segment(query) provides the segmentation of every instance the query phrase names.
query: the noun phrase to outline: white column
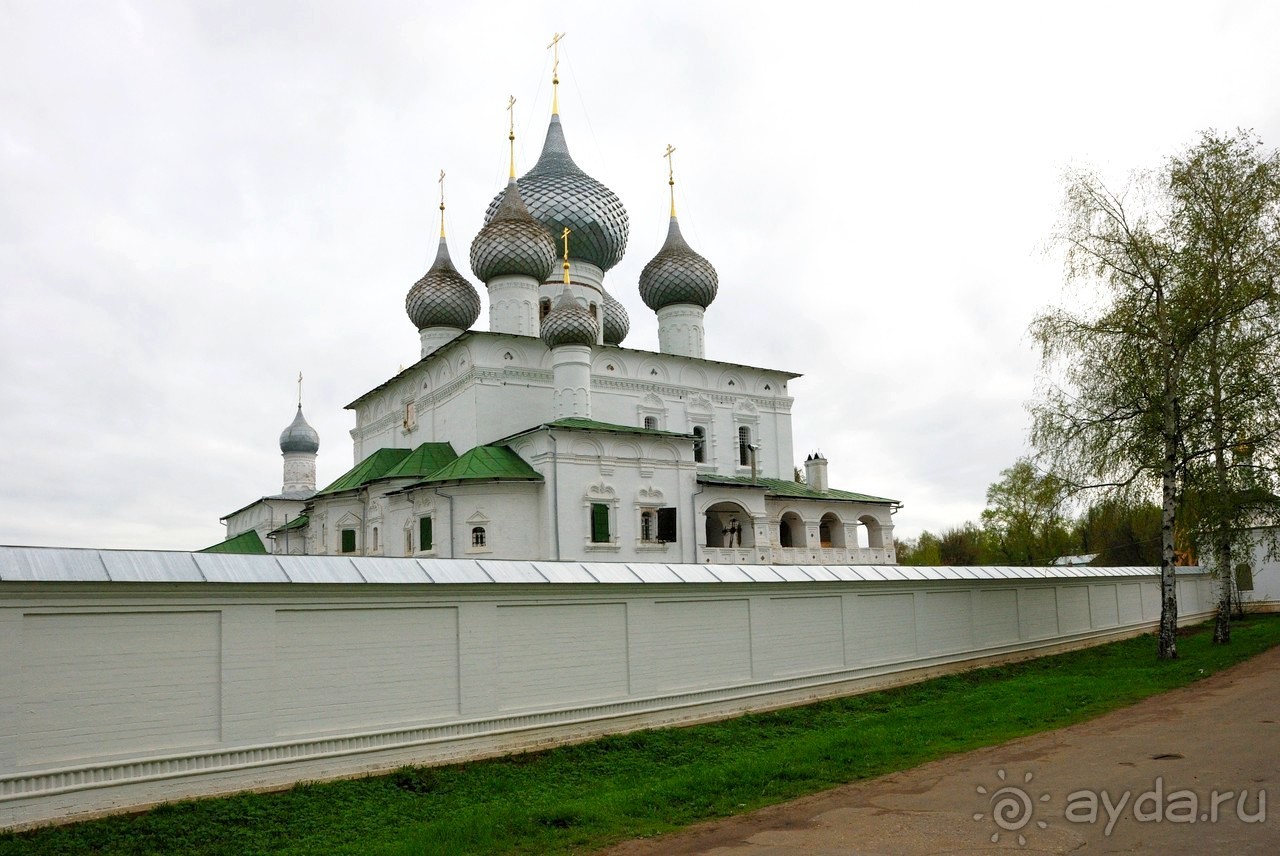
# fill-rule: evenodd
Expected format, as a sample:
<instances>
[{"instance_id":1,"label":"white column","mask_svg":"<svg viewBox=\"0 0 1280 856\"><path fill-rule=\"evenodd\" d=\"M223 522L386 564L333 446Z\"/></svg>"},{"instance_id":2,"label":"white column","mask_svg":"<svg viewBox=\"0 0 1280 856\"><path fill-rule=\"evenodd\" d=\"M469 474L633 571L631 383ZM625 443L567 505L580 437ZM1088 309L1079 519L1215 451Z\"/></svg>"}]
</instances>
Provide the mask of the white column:
<instances>
[{"instance_id":1,"label":"white column","mask_svg":"<svg viewBox=\"0 0 1280 856\"><path fill-rule=\"evenodd\" d=\"M657 315L659 327L659 346L662 353L691 357L700 359L704 358L704 308L693 304L674 304L658 310Z\"/></svg>"},{"instance_id":2,"label":"white column","mask_svg":"<svg viewBox=\"0 0 1280 856\"><path fill-rule=\"evenodd\" d=\"M464 331L458 328L433 326L420 330L421 354L424 358L463 333Z\"/></svg>"},{"instance_id":3,"label":"white column","mask_svg":"<svg viewBox=\"0 0 1280 856\"><path fill-rule=\"evenodd\" d=\"M294 491L316 490L316 454L305 452L289 452L283 454L283 481L282 492L286 493Z\"/></svg>"},{"instance_id":4,"label":"white column","mask_svg":"<svg viewBox=\"0 0 1280 856\"><path fill-rule=\"evenodd\" d=\"M561 345L553 350L552 359L553 364L554 410L556 419L575 417L591 418L590 395L592 347L584 345Z\"/></svg>"},{"instance_id":5,"label":"white column","mask_svg":"<svg viewBox=\"0 0 1280 856\"><path fill-rule=\"evenodd\" d=\"M527 336L538 336L540 329L540 316L538 304L539 284L535 278L518 275L496 276L486 284L489 296L489 328L491 332Z\"/></svg>"}]
</instances>

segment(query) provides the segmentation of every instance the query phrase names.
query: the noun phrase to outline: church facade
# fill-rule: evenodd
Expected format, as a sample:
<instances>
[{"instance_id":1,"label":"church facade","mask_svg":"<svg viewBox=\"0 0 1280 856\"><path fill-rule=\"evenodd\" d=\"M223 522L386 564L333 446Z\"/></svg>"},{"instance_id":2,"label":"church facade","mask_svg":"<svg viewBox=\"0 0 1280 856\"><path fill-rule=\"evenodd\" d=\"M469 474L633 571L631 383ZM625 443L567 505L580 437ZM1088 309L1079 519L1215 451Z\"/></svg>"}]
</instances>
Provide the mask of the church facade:
<instances>
[{"instance_id":1,"label":"church facade","mask_svg":"<svg viewBox=\"0 0 1280 856\"><path fill-rule=\"evenodd\" d=\"M470 245L470 268L488 293L488 331L473 329L483 306L477 289L453 264L445 236L443 198L439 248L435 261L406 297L406 312L419 331L422 359L346 406L355 413L353 469L321 490L314 481L319 439L299 411L281 437L285 479L280 493L262 498L225 517L227 540L210 550L318 555L744 564L893 564L893 517L898 501L831 488L823 456L809 454L803 482L796 480L788 385L797 374L706 358L704 316L720 288L715 268L683 240L672 199L668 237L640 275L639 294L659 319L659 352L624 347L630 319L604 286L607 273L624 255L628 234L627 212L616 194L574 164L556 108L537 164L517 181L513 159L509 183L488 208L485 226Z\"/></svg>"}]
</instances>

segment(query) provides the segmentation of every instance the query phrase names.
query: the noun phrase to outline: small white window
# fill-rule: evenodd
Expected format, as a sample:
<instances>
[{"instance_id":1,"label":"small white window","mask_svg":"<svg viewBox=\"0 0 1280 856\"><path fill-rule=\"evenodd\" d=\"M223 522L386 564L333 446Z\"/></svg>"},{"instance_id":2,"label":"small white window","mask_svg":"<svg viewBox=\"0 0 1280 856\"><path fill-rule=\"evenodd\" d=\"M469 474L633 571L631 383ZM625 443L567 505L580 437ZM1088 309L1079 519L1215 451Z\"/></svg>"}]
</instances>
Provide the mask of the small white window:
<instances>
[{"instance_id":1,"label":"small white window","mask_svg":"<svg viewBox=\"0 0 1280 856\"><path fill-rule=\"evenodd\" d=\"M644 416L644 428L653 430L658 428L657 418L654 416Z\"/></svg>"}]
</instances>

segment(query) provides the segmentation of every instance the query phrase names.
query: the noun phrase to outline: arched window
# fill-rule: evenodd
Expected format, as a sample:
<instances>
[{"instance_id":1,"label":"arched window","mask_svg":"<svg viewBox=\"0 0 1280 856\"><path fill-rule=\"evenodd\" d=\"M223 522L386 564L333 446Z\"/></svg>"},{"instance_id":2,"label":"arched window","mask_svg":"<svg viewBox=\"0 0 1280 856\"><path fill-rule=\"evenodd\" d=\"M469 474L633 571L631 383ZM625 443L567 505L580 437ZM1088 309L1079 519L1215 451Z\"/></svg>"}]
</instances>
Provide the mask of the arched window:
<instances>
[{"instance_id":1,"label":"arched window","mask_svg":"<svg viewBox=\"0 0 1280 856\"><path fill-rule=\"evenodd\" d=\"M789 548L794 546L790 523L786 520L782 520L779 525L779 543L781 547Z\"/></svg>"},{"instance_id":2,"label":"arched window","mask_svg":"<svg viewBox=\"0 0 1280 856\"><path fill-rule=\"evenodd\" d=\"M549 298L542 298L539 302L539 316L540 320L544 320L551 311L551 302Z\"/></svg>"},{"instance_id":3,"label":"arched window","mask_svg":"<svg viewBox=\"0 0 1280 856\"><path fill-rule=\"evenodd\" d=\"M705 463L705 438L706 432L704 426L694 426L693 430L694 440L693 449L695 463Z\"/></svg>"},{"instance_id":4,"label":"arched window","mask_svg":"<svg viewBox=\"0 0 1280 856\"><path fill-rule=\"evenodd\" d=\"M746 426L739 426L738 431L739 457L739 462L741 466L746 466L750 465L750 451L749 447L751 442L750 433L750 429Z\"/></svg>"},{"instance_id":5,"label":"arched window","mask_svg":"<svg viewBox=\"0 0 1280 856\"><path fill-rule=\"evenodd\" d=\"M379 548L379 528L375 526L372 531L372 540L371 549L376 552Z\"/></svg>"},{"instance_id":6,"label":"arched window","mask_svg":"<svg viewBox=\"0 0 1280 856\"><path fill-rule=\"evenodd\" d=\"M485 527L477 526L472 528L472 547L475 548L486 547L486 532Z\"/></svg>"},{"instance_id":7,"label":"arched window","mask_svg":"<svg viewBox=\"0 0 1280 856\"><path fill-rule=\"evenodd\" d=\"M647 510L641 513L641 540L647 542L653 541L655 534L655 512Z\"/></svg>"}]
</instances>

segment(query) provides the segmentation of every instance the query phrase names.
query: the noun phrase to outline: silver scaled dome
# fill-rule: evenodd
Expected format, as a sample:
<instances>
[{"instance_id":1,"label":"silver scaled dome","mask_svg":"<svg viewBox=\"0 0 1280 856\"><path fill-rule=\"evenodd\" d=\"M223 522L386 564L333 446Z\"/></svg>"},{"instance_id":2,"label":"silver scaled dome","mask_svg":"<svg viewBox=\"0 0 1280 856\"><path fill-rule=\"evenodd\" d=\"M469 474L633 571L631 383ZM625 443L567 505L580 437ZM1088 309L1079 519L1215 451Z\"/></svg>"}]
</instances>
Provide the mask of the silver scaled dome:
<instances>
[{"instance_id":1,"label":"silver scaled dome","mask_svg":"<svg viewBox=\"0 0 1280 856\"><path fill-rule=\"evenodd\" d=\"M519 192L531 215L547 229L553 237L561 235L565 227L571 230L570 258L587 262L607 271L620 262L625 250L629 232L629 219L622 202L614 192L581 170L570 156L558 114L553 114L539 160L531 170L518 180ZM503 199L501 193L491 203L486 213L486 223L495 219Z\"/></svg>"},{"instance_id":2,"label":"silver scaled dome","mask_svg":"<svg viewBox=\"0 0 1280 856\"><path fill-rule=\"evenodd\" d=\"M596 319L586 309L579 305L565 288L552 310L541 322L540 337L547 346L553 349L562 345L593 345L597 344L599 328Z\"/></svg>"},{"instance_id":3,"label":"silver scaled dome","mask_svg":"<svg viewBox=\"0 0 1280 856\"><path fill-rule=\"evenodd\" d=\"M283 454L300 452L314 454L318 452L319 446L319 440L318 433L308 424L303 415L301 405L299 405L295 418L284 430L280 436L279 445Z\"/></svg>"},{"instance_id":4,"label":"silver scaled dome","mask_svg":"<svg viewBox=\"0 0 1280 856\"><path fill-rule=\"evenodd\" d=\"M531 216L521 197L516 181L512 179L500 197L500 203L484 227L472 242L470 250L470 262L473 273L483 282L487 283L495 277L503 275L525 275L544 283L551 275L557 259L555 242L545 228Z\"/></svg>"},{"instance_id":5,"label":"silver scaled dome","mask_svg":"<svg viewBox=\"0 0 1280 856\"><path fill-rule=\"evenodd\" d=\"M682 237L677 219L673 216L670 221L669 230L665 243L653 259L646 264L639 277L639 291L644 302L655 311L674 304L692 304L706 308L714 300L718 290L718 276L714 267L703 257L691 249Z\"/></svg>"},{"instance_id":6,"label":"silver scaled dome","mask_svg":"<svg viewBox=\"0 0 1280 856\"><path fill-rule=\"evenodd\" d=\"M423 277L411 288L406 297L405 305L408 316L419 330L431 327L450 327L466 330L477 320L481 310L481 301L475 287L458 273L451 262L445 238L441 236L436 260Z\"/></svg>"},{"instance_id":7,"label":"silver scaled dome","mask_svg":"<svg viewBox=\"0 0 1280 856\"><path fill-rule=\"evenodd\" d=\"M603 307L603 340L606 345L619 345L629 332L629 317L623 304L605 291Z\"/></svg>"}]
</instances>

